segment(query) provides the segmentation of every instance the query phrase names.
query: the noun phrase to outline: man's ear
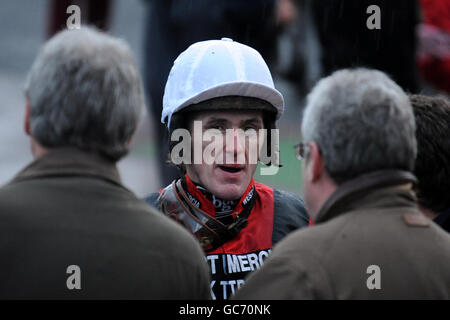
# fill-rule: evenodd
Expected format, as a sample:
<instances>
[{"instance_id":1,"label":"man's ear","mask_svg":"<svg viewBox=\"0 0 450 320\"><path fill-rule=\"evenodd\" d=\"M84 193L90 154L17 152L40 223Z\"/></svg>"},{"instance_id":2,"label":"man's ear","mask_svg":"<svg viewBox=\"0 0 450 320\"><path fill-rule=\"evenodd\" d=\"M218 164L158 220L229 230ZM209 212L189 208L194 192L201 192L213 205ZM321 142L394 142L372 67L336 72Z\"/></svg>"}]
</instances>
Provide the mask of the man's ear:
<instances>
[{"instance_id":1,"label":"man's ear","mask_svg":"<svg viewBox=\"0 0 450 320\"><path fill-rule=\"evenodd\" d=\"M128 141L127 146L129 148L131 148L132 144L133 146L134 140L135 132L130 138Z\"/></svg>"},{"instance_id":2,"label":"man's ear","mask_svg":"<svg viewBox=\"0 0 450 320\"><path fill-rule=\"evenodd\" d=\"M31 108L29 99L26 99L25 113L24 118L24 129L25 133L29 136L31 135L30 124L30 120Z\"/></svg>"},{"instance_id":3,"label":"man's ear","mask_svg":"<svg viewBox=\"0 0 450 320\"><path fill-rule=\"evenodd\" d=\"M309 178L311 182L315 182L320 179L324 172L324 166L323 159L318 146L316 142L310 142L309 145L309 153L308 157L309 165Z\"/></svg>"}]
</instances>

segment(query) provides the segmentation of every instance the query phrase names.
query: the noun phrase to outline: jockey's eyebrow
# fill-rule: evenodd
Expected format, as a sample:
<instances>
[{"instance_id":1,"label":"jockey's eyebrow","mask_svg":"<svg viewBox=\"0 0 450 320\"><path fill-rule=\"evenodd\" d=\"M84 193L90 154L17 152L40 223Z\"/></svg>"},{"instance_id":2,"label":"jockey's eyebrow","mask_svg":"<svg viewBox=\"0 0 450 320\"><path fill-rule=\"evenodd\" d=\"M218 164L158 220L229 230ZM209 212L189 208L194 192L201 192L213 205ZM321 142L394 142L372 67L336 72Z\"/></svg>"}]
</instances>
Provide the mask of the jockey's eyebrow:
<instances>
[{"instance_id":1,"label":"jockey's eyebrow","mask_svg":"<svg viewBox=\"0 0 450 320\"><path fill-rule=\"evenodd\" d=\"M205 123L204 126L221 125L226 127L226 126L230 124L230 121L224 118L212 116L213 117L208 118Z\"/></svg>"},{"instance_id":2,"label":"jockey's eyebrow","mask_svg":"<svg viewBox=\"0 0 450 320\"><path fill-rule=\"evenodd\" d=\"M256 118L252 118L250 119L242 120L241 123L240 127L245 127L243 126L251 125L259 127L262 127L263 125L263 121L262 123L261 119Z\"/></svg>"}]
</instances>

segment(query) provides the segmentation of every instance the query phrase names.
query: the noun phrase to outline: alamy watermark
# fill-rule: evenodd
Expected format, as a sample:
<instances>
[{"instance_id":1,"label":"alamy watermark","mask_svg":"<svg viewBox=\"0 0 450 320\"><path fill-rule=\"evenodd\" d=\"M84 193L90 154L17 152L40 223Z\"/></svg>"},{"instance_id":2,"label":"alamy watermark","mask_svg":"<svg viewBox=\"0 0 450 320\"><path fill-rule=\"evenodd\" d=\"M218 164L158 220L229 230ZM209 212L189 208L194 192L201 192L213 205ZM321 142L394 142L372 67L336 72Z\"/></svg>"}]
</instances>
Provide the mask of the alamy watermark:
<instances>
[{"instance_id":1,"label":"alamy watermark","mask_svg":"<svg viewBox=\"0 0 450 320\"><path fill-rule=\"evenodd\" d=\"M188 130L183 128L177 129L173 131L170 138L172 142L177 142L173 147L170 153L170 159L172 163L176 165L187 164L205 164L210 165L214 164L218 165L227 164L258 164L258 161L266 164L270 163L273 165L266 167L261 167L261 175L273 175L278 172L279 156L279 129L249 129L245 130L241 129L228 129L224 130L214 129L203 130L202 121L194 121L192 133ZM270 148L268 148L268 141L270 141Z\"/></svg>"},{"instance_id":2,"label":"alamy watermark","mask_svg":"<svg viewBox=\"0 0 450 320\"><path fill-rule=\"evenodd\" d=\"M66 13L71 15L66 19L66 25L69 30L78 29L82 28L81 27L81 10L79 6L75 5L71 5L67 7L66 12Z\"/></svg>"},{"instance_id":3,"label":"alamy watermark","mask_svg":"<svg viewBox=\"0 0 450 320\"><path fill-rule=\"evenodd\" d=\"M367 7L366 12L366 13L371 15L366 19L366 25L369 30L377 29L381 29L381 10L379 6L375 5L371 5Z\"/></svg>"},{"instance_id":4,"label":"alamy watermark","mask_svg":"<svg viewBox=\"0 0 450 320\"><path fill-rule=\"evenodd\" d=\"M77 265L69 265L66 270L66 273L71 275L67 278L66 283L66 285L67 289L72 290L76 289L77 290L81 290L81 268Z\"/></svg>"},{"instance_id":5,"label":"alamy watermark","mask_svg":"<svg viewBox=\"0 0 450 320\"><path fill-rule=\"evenodd\" d=\"M369 290L376 290L374 289L380 290L381 288L381 268L377 265L371 265L367 267L366 272L366 273L371 275L366 279L366 285Z\"/></svg>"}]
</instances>

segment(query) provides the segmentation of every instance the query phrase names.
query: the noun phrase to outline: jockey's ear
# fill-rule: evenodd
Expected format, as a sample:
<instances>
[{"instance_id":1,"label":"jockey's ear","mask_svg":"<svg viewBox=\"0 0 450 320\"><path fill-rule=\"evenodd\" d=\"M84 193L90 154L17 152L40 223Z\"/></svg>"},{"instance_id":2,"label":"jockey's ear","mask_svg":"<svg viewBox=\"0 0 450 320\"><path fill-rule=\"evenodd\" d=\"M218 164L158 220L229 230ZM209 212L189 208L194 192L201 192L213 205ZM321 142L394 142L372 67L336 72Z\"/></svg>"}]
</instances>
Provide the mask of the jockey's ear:
<instances>
[{"instance_id":1,"label":"jockey's ear","mask_svg":"<svg viewBox=\"0 0 450 320\"><path fill-rule=\"evenodd\" d=\"M24 123L24 129L25 133L29 136L31 135L30 126L30 120L31 108L29 99L27 97L26 102L25 108Z\"/></svg>"}]
</instances>

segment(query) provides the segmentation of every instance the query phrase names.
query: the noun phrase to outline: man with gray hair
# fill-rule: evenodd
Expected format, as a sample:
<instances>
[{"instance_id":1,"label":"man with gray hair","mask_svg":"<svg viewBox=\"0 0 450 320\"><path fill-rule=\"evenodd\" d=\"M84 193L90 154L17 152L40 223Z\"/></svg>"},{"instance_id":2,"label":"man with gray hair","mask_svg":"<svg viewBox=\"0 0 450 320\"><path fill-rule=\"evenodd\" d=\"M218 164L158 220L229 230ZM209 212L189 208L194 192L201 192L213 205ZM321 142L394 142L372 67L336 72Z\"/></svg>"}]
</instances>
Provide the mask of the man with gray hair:
<instances>
[{"instance_id":1,"label":"man with gray hair","mask_svg":"<svg viewBox=\"0 0 450 320\"><path fill-rule=\"evenodd\" d=\"M302 122L302 133L303 141L298 148L299 156L303 159L302 168L304 198L309 214L315 222L315 226L291 234L277 246L260 271L250 276L241 290L234 296L238 299L450 299L450 236L421 213L417 206L413 185L417 182L412 172L417 151L416 143L414 115L408 98L401 88L382 72L365 69L343 69L320 81L310 93Z\"/></svg>"},{"instance_id":2,"label":"man with gray hair","mask_svg":"<svg viewBox=\"0 0 450 320\"><path fill-rule=\"evenodd\" d=\"M43 46L30 71L26 83L26 109L24 127L31 140L31 147L35 160L18 174L12 182L0 189L0 253L2 257L0 268L0 298L104 298L205 299L210 297L208 268L199 245L188 232L151 208L122 185L115 163L126 154L144 105L141 80L130 51L125 42L84 26L79 30L60 32Z\"/></svg>"}]
</instances>

